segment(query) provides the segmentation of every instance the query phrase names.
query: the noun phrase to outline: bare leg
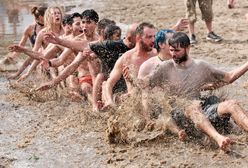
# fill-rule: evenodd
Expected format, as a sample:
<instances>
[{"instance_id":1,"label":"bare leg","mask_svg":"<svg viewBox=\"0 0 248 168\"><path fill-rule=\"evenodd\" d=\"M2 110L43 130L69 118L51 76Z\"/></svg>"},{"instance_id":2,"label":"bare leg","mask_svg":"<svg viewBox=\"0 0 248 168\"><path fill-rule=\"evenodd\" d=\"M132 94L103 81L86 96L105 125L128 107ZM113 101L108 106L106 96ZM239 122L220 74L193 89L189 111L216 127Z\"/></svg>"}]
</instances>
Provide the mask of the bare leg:
<instances>
[{"instance_id":1,"label":"bare leg","mask_svg":"<svg viewBox=\"0 0 248 168\"><path fill-rule=\"evenodd\" d=\"M102 95L102 84L104 80L104 75L101 73L99 73L95 79L95 81L93 85L93 98L92 103L93 107L93 111L99 111L99 103L97 102L101 101Z\"/></svg>"},{"instance_id":2,"label":"bare leg","mask_svg":"<svg viewBox=\"0 0 248 168\"><path fill-rule=\"evenodd\" d=\"M212 20L208 21L205 21L206 26L207 30L207 34L208 33L212 32Z\"/></svg>"},{"instance_id":3,"label":"bare leg","mask_svg":"<svg viewBox=\"0 0 248 168\"><path fill-rule=\"evenodd\" d=\"M178 135L179 139L179 140L184 141L186 139L187 135L185 131L186 130L180 130L173 119L171 117L167 123L167 128L173 133Z\"/></svg>"},{"instance_id":4,"label":"bare leg","mask_svg":"<svg viewBox=\"0 0 248 168\"><path fill-rule=\"evenodd\" d=\"M69 94L70 94L72 100L78 100L76 101L81 100L84 98L80 95L79 91L80 89L78 78L72 75L71 74L68 78L69 84L68 84L70 92L69 90Z\"/></svg>"},{"instance_id":5,"label":"bare leg","mask_svg":"<svg viewBox=\"0 0 248 168\"><path fill-rule=\"evenodd\" d=\"M233 100L230 100L223 102L219 104L217 112L218 112L219 116L225 116L227 114L231 114L231 116L236 123L238 125L243 129L248 132L248 114L242 109L237 101Z\"/></svg>"},{"instance_id":6,"label":"bare leg","mask_svg":"<svg viewBox=\"0 0 248 168\"><path fill-rule=\"evenodd\" d=\"M29 75L30 77L30 75L33 71L34 70L35 70L37 66L40 62L41 61L35 60L33 62L26 73L21 76L17 81L18 82L25 80Z\"/></svg>"},{"instance_id":7,"label":"bare leg","mask_svg":"<svg viewBox=\"0 0 248 168\"><path fill-rule=\"evenodd\" d=\"M85 82L81 84L81 89L82 93L86 96L89 102L92 102L92 87L89 83Z\"/></svg>"},{"instance_id":8,"label":"bare leg","mask_svg":"<svg viewBox=\"0 0 248 168\"><path fill-rule=\"evenodd\" d=\"M192 34L196 34L195 33L194 23L191 23L190 21L189 26L189 31L190 37Z\"/></svg>"},{"instance_id":9,"label":"bare leg","mask_svg":"<svg viewBox=\"0 0 248 168\"><path fill-rule=\"evenodd\" d=\"M18 70L17 72L9 76L8 75L8 79L16 79L26 68L33 60L32 58L27 58L22 65Z\"/></svg>"},{"instance_id":10,"label":"bare leg","mask_svg":"<svg viewBox=\"0 0 248 168\"><path fill-rule=\"evenodd\" d=\"M187 117L193 121L196 126L197 127L201 129L202 131L215 140L221 149L224 150L230 145L231 141L229 137L226 137L219 134L211 124L207 118L204 115L201 111L201 108L199 104L194 104L185 109L186 117Z\"/></svg>"}]
</instances>

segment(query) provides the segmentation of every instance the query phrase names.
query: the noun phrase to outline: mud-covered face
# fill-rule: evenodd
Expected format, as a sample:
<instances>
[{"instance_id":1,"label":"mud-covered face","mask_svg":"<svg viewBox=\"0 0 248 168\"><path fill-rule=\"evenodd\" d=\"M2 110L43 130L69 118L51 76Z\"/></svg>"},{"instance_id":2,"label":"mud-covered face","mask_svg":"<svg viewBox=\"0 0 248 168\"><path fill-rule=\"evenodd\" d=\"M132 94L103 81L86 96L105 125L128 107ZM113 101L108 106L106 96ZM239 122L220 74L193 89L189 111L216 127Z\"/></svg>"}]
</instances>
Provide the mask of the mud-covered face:
<instances>
[{"instance_id":1,"label":"mud-covered face","mask_svg":"<svg viewBox=\"0 0 248 168\"><path fill-rule=\"evenodd\" d=\"M53 22L53 23L60 24L61 24L62 19L62 15L60 10L56 8L51 10L51 14Z\"/></svg>"},{"instance_id":2,"label":"mud-covered face","mask_svg":"<svg viewBox=\"0 0 248 168\"><path fill-rule=\"evenodd\" d=\"M95 32L96 26L96 22L92 20L84 18L83 18L81 23L81 27L83 31L86 36L90 36L94 34Z\"/></svg>"},{"instance_id":3,"label":"mud-covered face","mask_svg":"<svg viewBox=\"0 0 248 168\"><path fill-rule=\"evenodd\" d=\"M179 64L188 60L188 53L186 48L181 48L180 45L176 45L178 46L169 46L171 56L175 63Z\"/></svg>"},{"instance_id":4,"label":"mud-covered face","mask_svg":"<svg viewBox=\"0 0 248 168\"><path fill-rule=\"evenodd\" d=\"M154 46L155 34L155 30L156 29L152 28L145 27L143 33L143 35L141 37L141 46L144 50L148 52L151 51L152 51L152 50Z\"/></svg>"}]
</instances>

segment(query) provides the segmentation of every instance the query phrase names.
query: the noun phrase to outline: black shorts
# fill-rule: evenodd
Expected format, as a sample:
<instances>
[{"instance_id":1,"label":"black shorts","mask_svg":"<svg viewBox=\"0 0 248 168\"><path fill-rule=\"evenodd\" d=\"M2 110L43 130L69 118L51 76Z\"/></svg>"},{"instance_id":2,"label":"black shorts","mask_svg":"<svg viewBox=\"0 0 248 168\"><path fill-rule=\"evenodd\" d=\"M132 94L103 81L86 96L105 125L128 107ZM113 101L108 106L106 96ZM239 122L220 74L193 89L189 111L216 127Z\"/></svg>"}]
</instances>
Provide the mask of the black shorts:
<instances>
[{"instance_id":1,"label":"black shorts","mask_svg":"<svg viewBox=\"0 0 248 168\"><path fill-rule=\"evenodd\" d=\"M207 118L208 118L212 125L219 131L226 133L228 133L228 128L230 117L230 115L228 115L224 117L220 117L217 112L217 109L220 102L220 99L216 96L209 96L209 97L202 99L201 103L202 111L206 117ZM192 128L193 123L192 122L192 121L185 117L184 112L183 110L178 108L174 108L171 113L172 117L175 121L179 127L183 128L188 127Z\"/></svg>"},{"instance_id":2,"label":"black shorts","mask_svg":"<svg viewBox=\"0 0 248 168\"><path fill-rule=\"evenodd\" d=\"M228 127L230 118L230 115L226 115L225 117L220 117L217 112L218 106L221 101L220 100L217 96L210 96L206 98L201 102L201 104L203 112L205 115L209 120L213 126L217 129L224 129L225 132Z\"/></svg>"}]
</instances>

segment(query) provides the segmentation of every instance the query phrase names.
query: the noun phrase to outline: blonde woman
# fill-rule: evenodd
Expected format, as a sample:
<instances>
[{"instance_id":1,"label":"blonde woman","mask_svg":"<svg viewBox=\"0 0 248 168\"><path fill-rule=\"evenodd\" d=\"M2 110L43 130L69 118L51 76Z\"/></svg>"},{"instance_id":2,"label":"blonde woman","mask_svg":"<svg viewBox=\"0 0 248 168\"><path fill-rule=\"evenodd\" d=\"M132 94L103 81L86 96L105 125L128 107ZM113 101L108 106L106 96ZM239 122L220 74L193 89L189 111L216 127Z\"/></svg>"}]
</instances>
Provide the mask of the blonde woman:
<instances>
[{"instance_id":1,"label":"blonde woman","mask_svg":"<svg viewBox=\"0 0 248 168\"><path fill-rule=\"evenodd\" d=\"M44 39L44 34L47 32L51 32L59 36L64 34L64 31L62 27L62 12L60 8L58 7L48 7L48 8L45 13L44 18L44 28L38 33L33 49L33 51L36 51L43 52L43 51L48 45L48 44ZM10 76L9 75L9 79L15 79L26 69L29 64L32 64L27 72L28 73L23 74L18 80L19 81L26 79L36 67L39 63L41 61L35 60L31 59L33 58L28 57L23 64L16 73Z\"/></svg>"}]
</instances>

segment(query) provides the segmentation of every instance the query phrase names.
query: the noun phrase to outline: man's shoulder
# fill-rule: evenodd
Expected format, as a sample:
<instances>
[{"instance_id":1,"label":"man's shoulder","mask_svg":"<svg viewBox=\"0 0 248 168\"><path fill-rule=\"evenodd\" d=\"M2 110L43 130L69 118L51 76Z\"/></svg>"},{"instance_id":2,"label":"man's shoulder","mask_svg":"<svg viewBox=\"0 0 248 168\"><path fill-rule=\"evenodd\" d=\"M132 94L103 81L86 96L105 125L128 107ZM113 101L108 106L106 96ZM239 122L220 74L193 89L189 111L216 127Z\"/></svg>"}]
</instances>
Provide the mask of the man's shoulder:
<instances>
[{"instance_id":1,"label":"man's shoulder","mask_svg":"<svg viewBox=\"0 0 248 168\"><path fill-rule=\"evenodd\" d=\"M200 59L195 59L192 61L196 64L195 65L203 67L207 67L212 66L211 64L204 60Z\"/></svg>"}]
</instances>

